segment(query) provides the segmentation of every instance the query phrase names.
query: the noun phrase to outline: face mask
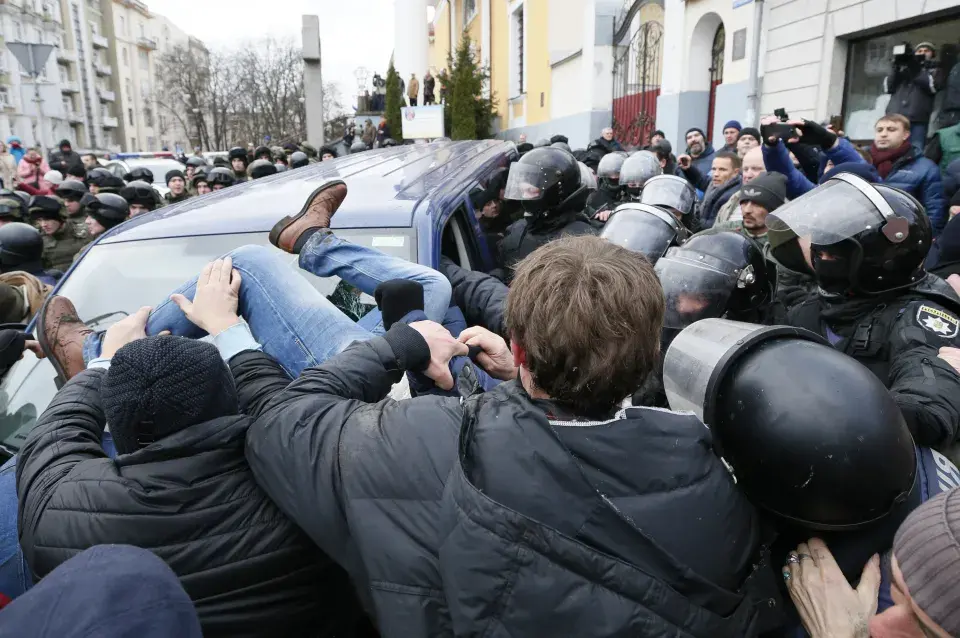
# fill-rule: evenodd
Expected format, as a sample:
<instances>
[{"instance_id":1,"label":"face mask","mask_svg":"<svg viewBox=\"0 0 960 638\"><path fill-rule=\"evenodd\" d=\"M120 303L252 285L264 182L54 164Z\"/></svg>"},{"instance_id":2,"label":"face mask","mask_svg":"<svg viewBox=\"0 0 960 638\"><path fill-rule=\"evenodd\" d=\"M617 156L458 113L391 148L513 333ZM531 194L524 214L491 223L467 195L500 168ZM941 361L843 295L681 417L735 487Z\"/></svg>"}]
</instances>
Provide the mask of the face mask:
<instances>
[{"instance_id":1,"label":"face mask","mask_svg":"<svg viewBox=\"0 0 960 638\"><path fill-rule=\"evenodd\" d=\"M821 289L832 294L843 294L851 287L850 274L850 262L848 258L838 257L828 260L823 259L818 251L813 251L812 258L816 279Z\"/></svg>"}]
</instances>

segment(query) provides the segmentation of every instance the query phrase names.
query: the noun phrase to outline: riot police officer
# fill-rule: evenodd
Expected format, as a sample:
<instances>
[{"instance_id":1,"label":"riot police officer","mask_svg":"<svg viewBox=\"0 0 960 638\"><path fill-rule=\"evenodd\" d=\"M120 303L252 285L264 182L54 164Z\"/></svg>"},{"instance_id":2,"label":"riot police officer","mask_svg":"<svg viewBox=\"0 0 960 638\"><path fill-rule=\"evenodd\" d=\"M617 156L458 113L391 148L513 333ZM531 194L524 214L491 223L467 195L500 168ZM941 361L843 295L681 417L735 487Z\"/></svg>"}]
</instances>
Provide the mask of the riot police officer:
<instances>
[{"instance_id":1,"label":"riot police officer","mask_svg":"<svg viewBox=\"0 0 960 638\"><path fill-rule=\"evenodd\" d=\"M43 265L44 241L40 233L36 228L24 223L13 222L0 226L0 273L6 273L20 271L33 275L43 283L54 286L62 275L62 271L44 269Z\"/></svg>"},{"instance_id":2,"label":"riot police officer","mask_svg":"<svg viewBox=\"0 0 960 638\"><path fill-rule=\"evenodd\" d=\"M223 167L215 167L208 172L207 180L212 190L219 190L236 184L236 177L231 169Z\"/></svg>"},{"instance_id":3,"label":"riot police officer","mask_svg":"<svg viewBox=\"0 0 960 638\"><path fill-rule=\"evenodd\" d=\"M86 216L83 204L83 197L89 193L87 188L81 181L67 180L56 187L56 195L63 200L67 215L66 223L75 237L86 240L88 235L84 220Z\"/></svg>"},{"instance_id":4,"label":"riot police officer","mask_svg":"<svg viewBox=\"0 0 960 638\"><path fill-rule=\"evenodd\" d=\"M123 180L128 183L135 181L142 181L148 184L154 184L154 176L151 170L145 167L135 167L123 176Z\"/></svg>"},{"instance_id":5,"label":"riot police officer","mask_svg":"<svg viewBox=\"0 0 960 638\"><path fill-rule=\"evenodd\" d=\"M28 210L30 222L41 230L43 249L42 261L45 268L57 271L64 272L71 266L74 256L87 244L87 239L83 237L78 237L72 226L67 224L62 203L58 198L51 196L37 195L32 198Z\"/></svg>"},{"instance_id":6,"label":"riot police officer","mask_svg":"<svg viewBox=\"0 0 960 638\"><path fill-rule=\"evenodd\" d=\"M826 541L847 578L854 582L871 556L888 551L901 521L923 501L960 485L960 473L948 459L934 450L916 446L894 397L868 369L834 349L822 337L805 330L783 326L767 327L709 318L687 328L673 342L664 359L664 383L671 409L693 411L713 432L715 448L722 456L751 502L766 513L778 540L772 544L774 566L812 559L786 552L815 535ZM889 606L890 570L887 564L882 572L888 586L881 586L880 609ZM796 617L787 625L799 627ZM781 569L780 582L789 572Z\"/></svg>"},{"instance_id":7,"label":"riot police officer","mask_svg":"<svg viewBox=\"0 0 960 638\"><path fill-rule=\"evenodd\" d=\"M670 248L680 245L690 237L688 231L675 216L655 206L636 203L626 203L618 206L604 226L601 236L610 241L642 254L654 265Z\"/></svg>"},{"instance_id":8,"label":"riot police officer","mask_svg":"<svg viewBox=\"0 0 960 638\"><path fill-rule=\"evenodd\" d=\"M257 179L278 173L277 167L273 162L265 160L259 159L251 163L248 169L250 179Z\"/></svg>"},{"instance_id":9,"label":"riot police officer","mask_svg":"<svg viewBox=\"0 0 960 638\"><path fill-rule=\"evenodd\" d=\"M27 207L24 203L21 197L16 194L18 192L7 189L0 189L0 226L7 223L16 222L23 222L26 218L26 211Z\"/></svg>"},{"instance_id":10,"label":"riot police officer","mask_svg":"<svg viewBox=\"0 0 960 638\"><path fill-rule=\"evenodd\" d=\"M294 169L303 167L309 165L309 158L303 151L297 151L292 153L289 159L290 169ZM351 152L358 152L352 150L351 148ZM365 146L364 148L359 150L365 150ZM361 146L362 142L360 142Z\"/></svg>"},{"instance_id":11,"label":"riot police officer","mask_svg":"<svg viewBox=\"0 0 960 638\"><path fill-rule=\"evenodd\" d=\"M90 195L85 204L87 215L86 223L89 235L93 238L98 236L129 218L129 206L126 200L119 195L107 193L94 196Z\"/></svg>"},{"instance_id":12,"label":"riot police officer","mask_svg":"<svg viewBox=\"0 0 960 638\"><path fill-rule=\"evenodd\" d=\"M674 214L692 234L700 231L700 225L695 213L697 204L696 191L685 179L672 175L658 175L649 179L644 186L639 198L640 203L657 206Z\"/></svg>"},{"instance_id":13,"label":"riot police officer","mask_svg":"<svg viewBox=\"0 0 960 638\"><path fill-rule=\"evenodd\" d=\"M228 158L230 162L230 166L236 175L238 183L246 180L248 165L248 155L246 149L237 146L232 148L228 152Z\"/></svg>"},{"instance_id":14,"label":"riot police officer","mask_svg":"<svg viewBox=\"0 0 960 638\"><path fill-rule=\"evenodd\" d=\"M597 172L597 177L600 183L597 191L591 194L587 201L585 213L592 218L604 210L612 211L622 199L622 188L620 184L620 173L623 165L628 156L625 152L613 152L603 156L598 165Z\"/></svg>"},{"instance_id":15,"label":"riot police officer","mask_svg":"<svg viewBox=\"0 0 960 638\"><path fill-rule=\"evenodd\" d=\"M204 167L196 168L196 171L191 180L191 186L194 192L198 195L203 195L212 191L212 190L208 177L208 170Z\"/></svg>"},{"instance_id":16,"label":"riot police officer","mask_svg":"<svg viewBox=\"0 0 960 638\"><path fill-rule=\"evenodd\" d=\"M912 196L891 187L871 184L852 174L842 173L768 215L768 228L788 236L770 249L776 259L791 270L812 272L820 293L789 309L786 322L824 336L834 347L858 360L872 370L893 395L916 441L923 446L946 446L956 442L960 428L960 374L937 356L940 346L960 346L960 300L946 282L926 272L923 265L932 240L931 224L922 206Z\"/></svg>"},{"instance_id":17,"label":"riot police officer","mask_svg":"<svg viewBox=\"0 0 960 638\"><path fill-rule=\"evenodd\" d=\"M135 217L154 210L158 207L158 202L159 196L149 183L141 181L133 181L124 187L119 194L128 204L130 217Z\"/></svg>"},{"instance_id":18,"label":"riot police officer","mask_svg":"<svg viewBox=\"0 0 960 638\"><path fill-rule=\"evenodd\" d=\"M197 170L202 167L207 167L209 166L205 158L198 156L190 156L185 163L185 175L187 182L192 184L193 178Z\"/></svg>"},{"instance_id":19,"label":"riot police officer","mask_svg":"<svg viewBox=\"0 0 960 638\"><path fill-rule=\"evenodd\" d=\"M625 201L637 201L648 180L662 174L662 168L656 155L648 151L639 151L630 156L623 162L620 172L620 183L625 193Z\"/></svg>"},{"instance_id":20,"label":"riot police officer","mask_svg":"<svg viewBox=\"0 0 960 638\"><path fill-rule=\"evenodd\" d=\"M86 178L86 183L91 194L108 193L118 194L120 190L125 186L125 182L106 169L102 168L95 168L88 172Z\"/></svg>"},{"instance_id":21,"label":"riot police officer","mask_svg":"<svg viewBox=\"0 0 960 638\"><path fill-rule=\"evenodd\" d=\"M588 187L583 184L580 167L572 154L557 148L549 148L545 146L531 151L510 166L504 199L519 201L524 211L524 218L510 226L500 245L501 259L509 274L514 265L546 243L563 235L596 234L596 229L582 212Z\"/></svg>"}]
</instances>

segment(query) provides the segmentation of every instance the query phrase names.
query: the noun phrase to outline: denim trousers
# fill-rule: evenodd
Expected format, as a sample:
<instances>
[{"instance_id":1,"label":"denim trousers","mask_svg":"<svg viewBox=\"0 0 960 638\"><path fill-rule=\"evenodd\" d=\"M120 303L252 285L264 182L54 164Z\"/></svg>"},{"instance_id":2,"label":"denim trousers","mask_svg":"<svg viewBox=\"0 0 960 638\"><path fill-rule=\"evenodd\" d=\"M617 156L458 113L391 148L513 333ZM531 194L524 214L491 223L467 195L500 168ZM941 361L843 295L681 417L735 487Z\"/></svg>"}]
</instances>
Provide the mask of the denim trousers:
<instances>
[{"instance_id":1,"label":"denim trousers","mask_svg":"<svg viewBox=\"0 0 960 638\"><path fill-rule=\"evenodd\" d=\"M927 123L912 122L910 126L910 140L912 145L922 153L925 149L927 132L929 127Z\"/></svg>"},{"instance_id":2,"label":"denim trousers","mask_svg":"<svg viewBox=\"0 0 960 638\"><path fill-rule=\"evenodd\" d=\"M242 280L239 298L239 313L248 324L253 335L265 352L275 358L291 378L295 378L306 368L322 363L354 341L367 339L384 331L379 310L372 311L355 323L303 278L294 273L281 256L271 249L259 246L244 246L229 253ZM435 270L340 239L331 231L319 231L305 244L299 256L300 268L319 277L337 277L371 296L379 284L392 279L414 280L424 287L425 314L431 320L441 324L450 302L451 287L447 279ZM189 321L177 305L168 298L155 308L148 319L146 334L154 336L167 329L174 335L200 339L207 334ZM88 337L83 354L88 361L99 356L102 334ZM196 290L196 277L174 291L192 300Z\"/></svg>"}]
</instances>

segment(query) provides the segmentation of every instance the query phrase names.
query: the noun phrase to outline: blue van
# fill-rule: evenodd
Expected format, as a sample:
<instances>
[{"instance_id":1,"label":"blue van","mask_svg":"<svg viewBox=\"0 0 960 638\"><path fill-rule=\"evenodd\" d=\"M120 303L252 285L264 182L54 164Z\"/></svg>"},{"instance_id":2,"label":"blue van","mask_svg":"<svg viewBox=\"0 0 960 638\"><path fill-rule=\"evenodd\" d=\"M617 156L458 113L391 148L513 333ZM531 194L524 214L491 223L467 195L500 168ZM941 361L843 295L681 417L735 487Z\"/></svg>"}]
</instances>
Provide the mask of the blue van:
<instances>
[{"instance_id":1,"label":"blue van","mask_svg":"<svg viewBox=\"0 0 960 638\"><path fill-rule=\"evenodd\" d=\"M300 209L315 188L329 179L344 179L349 193L331 223L341 237L436 269L443 253L465 268L488 271L493 265L491 247L487 245L468 195L484 187L492 171L507 166L517 151L512 142L488 140L402 146L357 154L279 174L193 198L132 219L104 234L84 252L54 291L70 298L87 324L100 331L143 305L155 305L187 279L196 275L207 262L238 247L250 244L268 245L268 233L277 220ZM27 352L0 382L0 456L14 455L56 392L52 364ZM320 279L298 269L295 256L283 254L290 264L291 275L306 277L321 293L332 294L338 280Z\"/></svg>"}]
</instances>

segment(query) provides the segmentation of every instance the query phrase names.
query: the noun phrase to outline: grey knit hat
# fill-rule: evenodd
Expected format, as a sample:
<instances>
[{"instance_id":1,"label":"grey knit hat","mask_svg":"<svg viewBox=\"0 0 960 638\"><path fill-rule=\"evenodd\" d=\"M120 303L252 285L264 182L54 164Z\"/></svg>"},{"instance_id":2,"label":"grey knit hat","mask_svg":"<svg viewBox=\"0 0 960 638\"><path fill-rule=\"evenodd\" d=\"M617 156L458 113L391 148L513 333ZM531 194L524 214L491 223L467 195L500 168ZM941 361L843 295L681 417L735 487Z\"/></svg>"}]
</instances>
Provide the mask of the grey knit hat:
<instances>
[{"instance_id":1,"label":"grey knit hat","mask_svg":"<svg viewBox=\"0 0 960 638\"><path fill-rule=\"evenodd\" d=\"M960 588L956 587L960 575L960 488L940 494L923 504L911 513L900 527L894 539L893 550L910 595L919 608L950 635L960 635Z\"/></svg>"}]
</instances>

